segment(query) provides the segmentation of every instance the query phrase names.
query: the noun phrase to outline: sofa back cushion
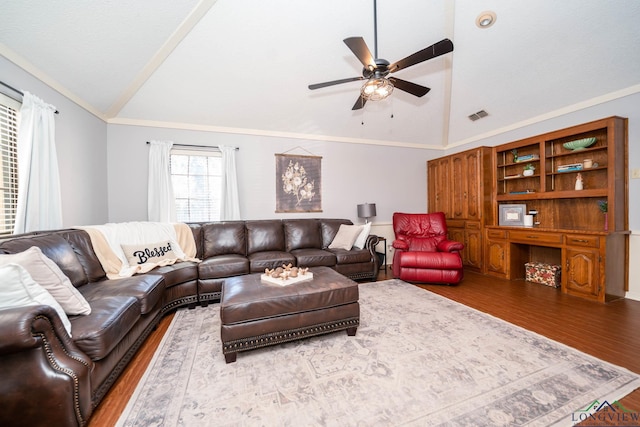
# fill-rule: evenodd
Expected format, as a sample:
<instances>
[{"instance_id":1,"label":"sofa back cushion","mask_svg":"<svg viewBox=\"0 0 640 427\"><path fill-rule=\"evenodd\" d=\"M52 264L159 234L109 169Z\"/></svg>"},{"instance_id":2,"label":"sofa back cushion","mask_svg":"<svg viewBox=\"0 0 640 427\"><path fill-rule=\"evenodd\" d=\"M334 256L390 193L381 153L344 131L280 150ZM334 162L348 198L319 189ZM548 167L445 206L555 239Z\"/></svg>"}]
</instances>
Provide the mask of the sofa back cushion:
<instances>
[{"instance_id":1,"label":"sofa back cushion","mask_svg":"<svg viewBox=\"0 0 640 427\"><path fill-rule=\"evenodd\" d=\"M222 255L235 254L244 256L246 253L246 235L244 222L240 221L231 221L227 222L211 223L202 225L203 241L203 260L215 256Z\"/></svg>"},{"instance_id":2,"label":"sofa back cushion","mask_svg":"<svg viewBox=\"0 0 640 427\"><path fill-rule=\"evenodd\" d=\"M193 234L196 247L196 253L195 258L203 259L204 248L203 247L203 232L202 227L204 223L188 223L189 228L190 227Z\"/></svg>"},{"instance_id":3,"label":"sofa back cushion","mask_svg":"<svg viewBox=\"0 0 640 427\"><path fill-rule=\"evenodd\" d=\"M287 252L297 249L304 249L309 248L322 249L322 236L319 221L316 219L292 219L292 220L283 220L285 239L285 247Z\"/></svg>"},{"instance_id":4,"label":"sofa back cushion","mask_svg":"<svg viewBox=\"0 0 640 427\"><path fill-rule=\"evenodd\" d=\"M247 254L251 254L259 252L274 251L285 251L285 241L282 221L278 220L256 220L245 222L247 237Z\"/></svg>"},{"instance_id":5,"label":"sofa back cushion","mask_svg":"<svg viewBox=\"0 0 640 427\"><path fill-rule=\"evenodd\" d=\"M22 252L33 246L37 246L42 250L43 254L56 263L76 288L88 283L88 278L82 265L76 253L70 243L61 235L57 233L46 233L44 234L24 235L7 240L0 243L0 250L5 253L15 253Z\"/></svg>"},{"instance_id":6,"label":"sofa back cushion","mask_svg":"<svg viewBox=\"0 0 640 427\"><path fill-rule=\"evenodd\" d=\"M89 283L96 282L102 280L107 276L99 260L94 251L89 234L84 230L75 229L61 232L61 234L69 243L72 247L84 269Z\"/></svg>"},{"instance_id":7,"label":"sofa back cushion","mask_svg":"<svg viewBox=\"0 0 640 427\"><path fill-rule=\"evenodd\" d=\"M319 219L320 224L322 239L322 248L325 249L331 244L335 237L339 229L341 224L350 225L354 225L351 221L347 219Z\"/></svg>"}]
</instances>

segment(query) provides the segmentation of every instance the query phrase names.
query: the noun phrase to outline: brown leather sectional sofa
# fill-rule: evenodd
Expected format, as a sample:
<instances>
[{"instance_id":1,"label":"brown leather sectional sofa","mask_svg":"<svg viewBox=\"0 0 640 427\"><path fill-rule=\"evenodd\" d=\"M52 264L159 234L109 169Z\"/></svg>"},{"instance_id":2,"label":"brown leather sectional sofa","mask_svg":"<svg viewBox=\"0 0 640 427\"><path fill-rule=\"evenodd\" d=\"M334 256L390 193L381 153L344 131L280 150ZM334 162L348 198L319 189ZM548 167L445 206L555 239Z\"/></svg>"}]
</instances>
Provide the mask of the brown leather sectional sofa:
<instances>
[{"instance_id":1,"label":"brown leather sectional sofa","mask_svg":"<svg viewBox=\"0 0 640 427\"><path fill-rule=\"evenodd\" d=\"M348 219L292 219L221 222L189 224L195 238L198 258L203 262L183 262L156 268L148 273L115 280L108 279L92 247L90 237L85 231L73 229L28 233L0 241L0 253L18 253L36 245L56 263L89 303L92 311L88 316L69 316L72 326L72 338L67 334L60 319L51 307L42 305L0 310L0 425L84 426L92 413L163 315L178 307L202 305L219 301L222 283L228 277L259 272L288 263L307 267L328 266L355 280L375 280L379 267L375 249L379 237L370 234L364 249L327 249L342 224L352 224Z\"/></svg>"}]
</instances>

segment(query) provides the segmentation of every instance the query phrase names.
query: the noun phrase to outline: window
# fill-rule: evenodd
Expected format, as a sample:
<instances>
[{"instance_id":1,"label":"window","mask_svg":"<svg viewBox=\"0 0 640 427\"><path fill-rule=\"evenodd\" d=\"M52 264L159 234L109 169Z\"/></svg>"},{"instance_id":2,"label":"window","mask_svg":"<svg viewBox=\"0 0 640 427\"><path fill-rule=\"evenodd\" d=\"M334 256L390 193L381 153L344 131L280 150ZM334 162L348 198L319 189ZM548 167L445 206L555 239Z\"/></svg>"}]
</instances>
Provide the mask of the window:
<instances>
[{"instance_id":1,"label":"window","mask_svg":"<svg viewBox=\"0 0 640 427\"><path fill-rule=\"evenodd\" d=\"M184 222L216 221L220 220L220 209L222 178L222 158L221 153L217 151L189 149L172 149L170 166L176 207L177 221Z\"/></svg>"},{"instance_id":2,"label":"window","mask_svg":"<svg viewBox=\"0 0 640 427\"><path fill-rule=\"evenodd\" d=\"M20 104L12 99L0 94L0 170L1 174L0 191L0 235L8 235L13 233L16 214L18 191L17 148L17 138L18 120Z\"/></svg>"}]
</instances>

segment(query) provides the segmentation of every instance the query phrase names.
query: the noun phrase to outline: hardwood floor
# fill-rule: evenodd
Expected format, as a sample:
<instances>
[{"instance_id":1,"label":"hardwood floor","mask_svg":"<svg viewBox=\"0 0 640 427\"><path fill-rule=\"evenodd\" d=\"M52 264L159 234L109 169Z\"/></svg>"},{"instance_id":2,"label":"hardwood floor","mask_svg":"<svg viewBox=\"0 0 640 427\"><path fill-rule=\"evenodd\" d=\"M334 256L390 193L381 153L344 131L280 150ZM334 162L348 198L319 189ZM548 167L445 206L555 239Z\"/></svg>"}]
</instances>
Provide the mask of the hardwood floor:
<instances>
[{"instance_id":1,"label":"hardwood floor","mask_svg":"<svg viewBox=\"0 0 640 427\"><path fill-rule=\"evenodd\" d=\"M559 290L521 281L510 281L493 278L466 271L464 281L459 286L418 285L423 288L525 328L614 364L621 366L640 374L640 301L623 299L604 304L584 300L563 294ZM89 422L88 427L108 427L114 425L128 402L170 323L173 315L165 317L134 358L124 373L95 411ZM621 403L628 409L640 412L640 388L623 399ZM390 270L380 273L378 280L392 279Z\"/></svg>"}]
</instances>

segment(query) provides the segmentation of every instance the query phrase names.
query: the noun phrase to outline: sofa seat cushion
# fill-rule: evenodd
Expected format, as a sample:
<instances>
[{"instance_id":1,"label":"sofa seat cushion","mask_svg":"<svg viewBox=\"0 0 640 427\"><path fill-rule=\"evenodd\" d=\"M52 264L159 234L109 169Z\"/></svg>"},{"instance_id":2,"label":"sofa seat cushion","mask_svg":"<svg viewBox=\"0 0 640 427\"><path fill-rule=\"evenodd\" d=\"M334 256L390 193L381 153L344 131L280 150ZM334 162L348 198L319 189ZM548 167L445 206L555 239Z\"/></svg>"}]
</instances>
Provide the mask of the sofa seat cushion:
<instances>
[{"instance_id":1,"label":"sofa seat cushion","mask_svg":"<svg viewBox=\"0 0 640 427\"><path fill-rule=\"evenodd\" d=\"M337 264L341 265L343 264L347 264L366 263L371 262L371 253L366 249L356 249L354 248L350 250L338 249L327 249L336 255L337 260Z\"/></svg>"},{"instance_id":2,"label":"sofa seat cushion","mask_svg":"<svg viewBox=\"0 0 640 427\"><path fill-rule=\"evenodd\" d=\"M74 343L94 361L101 360L109 354L136 323L141 316L140 311L140 304L137 299L131 296L112 296L91 301L92 314L84 316L72 316L71 320Z\"/></svg>"},{"instance_id":3,"label":"sofa seat cushion","mask_svg":"<svg viewBox=\"0 0 640 427\"><path fill-rule=\"evenodd\" d=\"M165 287L162 276L149 273L120 279L113 279L92 283L79 288L80 291L90 304L93 310L94 305L94 301L100 300L107 297L120 296L134 297L139 303L139 307L141 314L146 314L154 310L161 301Z\"/></svg>"},{"instance_id":4,"label":"sofa seat cushion","mask_svg":"<svg viewBox=\"0 0 640 427\"><path fill-rule=\"evenodd\" d=\"M290 252L296 257L297 266L302 267L306 267L327 266L332 267L336 265L337 260L335 254L329 251L318 249L295 249Z\"/></svg>"},{"instance_id":5,"label":"sofa seat cushion","mask_svg":"<svg viewBox=\"0 0 640 427\"><path fill-rule=\"evenodd\" d=\"M399 254L399 268L436 269L437 270L444 269L462 269L462 258L456 253L434 252L403 252Z\"/></svg>"},{"instance_id":6,"label":"sofa seat cushion","mask_svg":"<svg viewBox=\"0 0 640 427\"><path fill-rule=\"evenodd\" d=\"M180 262L170 265L157 267L150 272L152 274L164 276L165 288L169 288L180 284L196 280L198 279L198 264L190 261L186 261L184 262Z\"/></svg>"},{"instance_id":7,"label":"sofa seat cushion","mask_svg":"<svg viewBox=\"0 0 640 427\"><path fill-rule=\"evenodd\" d=\"M296 265L296 258L290 253L279 251L267 251L265 252L259 252L249 255L250 267L251 273L264 272L266 268L271 269L290 264Z\"/></svg>"},{"instance_id":8,"label":"sofa seat cushion","mask_svg":"<svg viewBox=\"0 0 640 427\"><path fill-rule=\"evenodd\" d=\"M230 254L211 257L206 259L198 265L199 279L203 280L210 279L224 278L239 275L248 274L250 271L250 262L245 256Z\"/></svg>"}]
</instances>

